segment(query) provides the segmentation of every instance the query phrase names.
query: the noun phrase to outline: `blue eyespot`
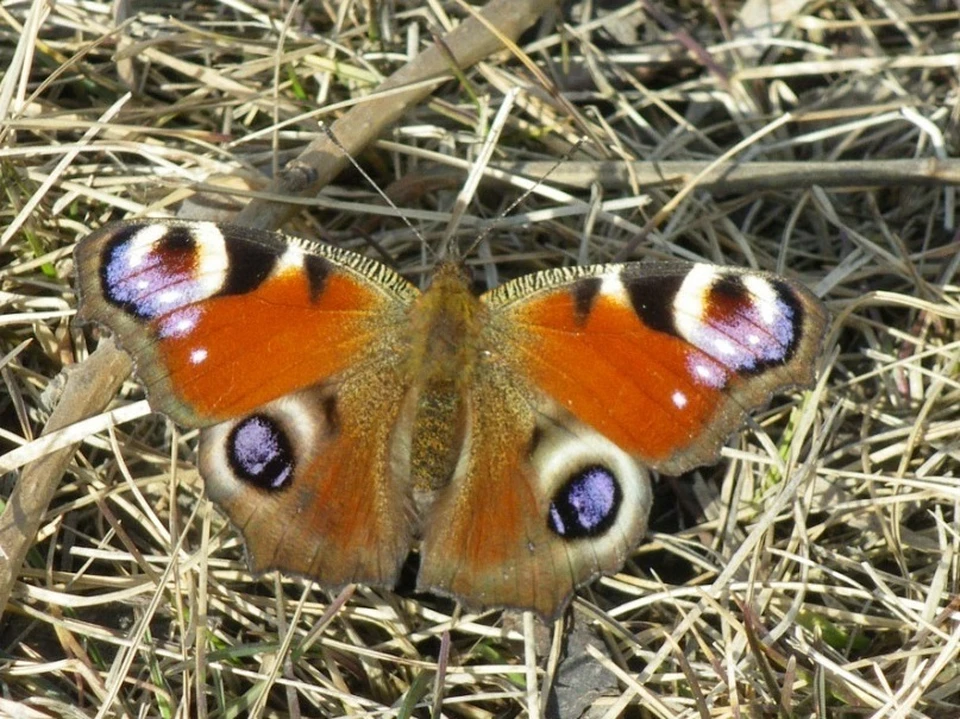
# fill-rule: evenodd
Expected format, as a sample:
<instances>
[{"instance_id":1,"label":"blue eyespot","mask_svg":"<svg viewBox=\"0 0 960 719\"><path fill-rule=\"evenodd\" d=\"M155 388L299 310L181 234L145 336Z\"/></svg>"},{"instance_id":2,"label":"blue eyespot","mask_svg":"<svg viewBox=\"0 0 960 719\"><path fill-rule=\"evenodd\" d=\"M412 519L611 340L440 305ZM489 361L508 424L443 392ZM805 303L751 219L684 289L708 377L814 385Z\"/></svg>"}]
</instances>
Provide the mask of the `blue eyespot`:
<instances>
[{"instance_id":1,"label":"blue eyespot","mask_svg":"<svg viewBox=\"0 0 960 719\"><path fill-rule=\"evenodd\" d=\"M104 299L139 319L153 319L189 306L209 294L197 277L198 254L195 238L187 228L154 223L129 225L121 230L104 246L100 274Z\"/></svg>"},{"instance_id":2,"label":"blue eyespot","mask_svg":"<svg viewBox=\"0 0 960 719\"><path fill-rule=\"evenodd\" d=\"M622 492L615 476L608 468L600 465L591 465L572 475L556 493L550 506L547 520L548 526L555 534L566 539L577 539L602 535L613 525L622 501Z\"/></svg>"},{"instance_id":3,"label":"blue eyespot","mask_svg":"<svg viewBox=\"0 0 960 719\"><path fill-rule=\"evenodd\" d=\"M293 477L294 469L294 454L287 435L275 420L264 414L254 414L239 422L230 432L227 443L228 461L235 474L239 479L265 491L276 491L285 488Z\"/></svg>"}]
</instances>

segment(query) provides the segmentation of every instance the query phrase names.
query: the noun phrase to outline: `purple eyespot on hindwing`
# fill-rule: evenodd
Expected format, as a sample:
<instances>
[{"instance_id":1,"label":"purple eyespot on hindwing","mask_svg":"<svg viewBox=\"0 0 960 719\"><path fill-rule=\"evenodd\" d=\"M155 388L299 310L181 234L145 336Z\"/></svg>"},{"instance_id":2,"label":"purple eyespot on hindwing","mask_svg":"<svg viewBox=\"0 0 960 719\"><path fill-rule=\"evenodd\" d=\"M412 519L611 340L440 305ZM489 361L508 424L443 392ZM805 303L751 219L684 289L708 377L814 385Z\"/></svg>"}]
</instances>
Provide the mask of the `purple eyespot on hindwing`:
<instances>
[{"instance_id":1,"label":"purple eyespot on hindwing","mask_svg":"<svg viewBox=\"0 0 960 719\"><path fill-rule=\"evenodd\" d=\"M547 522L550 529L556 534L565 539L576 539L601 535L613 525L622 501L622 492L615 476L608 468L600 465L591 465L571 476L554 495L550 505Z\"/></svg>"},{"instance_id":2,"label":"purple eyespot on hindwing","mask_svg":"<svg viewBox=\"0 0 960 719\"><path fill-rule=\"evenodd\" d=\"M286 488L293 476L295 463L293 450L289 440L282 427L272 418L264 414L254 414L238 422L230 432L226 445L228 462L235 475L241 480L265 491L274 491Z\"/></svg>"}]
</instances>

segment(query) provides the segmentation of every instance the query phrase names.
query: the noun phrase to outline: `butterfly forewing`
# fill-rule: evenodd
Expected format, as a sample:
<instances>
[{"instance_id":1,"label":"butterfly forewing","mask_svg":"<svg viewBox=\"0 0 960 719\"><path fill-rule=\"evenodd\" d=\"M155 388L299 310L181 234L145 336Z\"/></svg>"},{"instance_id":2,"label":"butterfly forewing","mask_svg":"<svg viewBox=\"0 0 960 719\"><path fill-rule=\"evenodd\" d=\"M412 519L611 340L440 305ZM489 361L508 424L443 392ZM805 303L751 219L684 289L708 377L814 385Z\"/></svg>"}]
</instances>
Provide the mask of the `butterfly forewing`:
<instances>
[{"instance_id":1,"label":"butterfly forewing","mask_svg":"<svg viewBox=\"0 0 960 719\"><path fill-rule=\"evenodd\" d=\"M357 363L381 345L385 331L404 320L407 306L418 293L412 286L383 265L331 246L305 243L268 232L211 223L143 220L113 224L82 240L76 251L83 316L108 324L136 361L139 377L147 387L153 407L186 425L200 426L235 417L289 393L325 381Z\"/></svg>"},{"instance_id":2,"label":"butterfly forewing","mask_svg":"<svg viewBox=\"0 0 960 719\"><path fill-rule=\"evenodd\" d=\"M554 270L525 276L490 293L485 299L494 308L506 339L504 357L545 393L642 462L657 469L677 473L714 459L722 443L744 420L745 412L767 401L772 393L811 383L826 321L822 305L802 286L769 274L708 265L628 263Z\"/></svg>"}]
</instances>

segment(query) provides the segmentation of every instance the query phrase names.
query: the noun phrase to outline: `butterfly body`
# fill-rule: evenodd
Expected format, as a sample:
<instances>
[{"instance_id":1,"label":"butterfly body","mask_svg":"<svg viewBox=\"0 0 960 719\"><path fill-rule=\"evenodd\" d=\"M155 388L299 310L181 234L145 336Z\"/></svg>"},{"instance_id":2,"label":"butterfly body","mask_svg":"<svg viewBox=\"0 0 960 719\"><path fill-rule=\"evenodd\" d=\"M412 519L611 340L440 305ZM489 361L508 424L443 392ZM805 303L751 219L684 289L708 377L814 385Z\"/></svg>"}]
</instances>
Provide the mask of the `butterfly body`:
<instances>
[{"instance_id":1,"label":"butterfly body","mask_svg":"<svg viewBox=\"0 0 960 719\"><path fill-rule=\"evenodd\" d=\"M154 408L189 426L202 427L199 464L210 495L244 534L253 570L279 568L317 579L330 588L353 582L392 587L411 548L420 548L419 587L453 596L472 606L510 606L556 616L576 587L602 573L616 571L645 532L651 497L647 467L675 473L711 461L747 411L782 389L810 382L825 323L823 308L804 288L776 276L706 265L630 263L550 270L525 276L477 297L461 265L442 264L424 293L379 263L345 251L243 228L191 222L143 220L109 226L80 242L76 254L83 316L109 325L134 357Z\"/></svg>"},{"instance_id":2,"label":"butterfly body","mask_svg":"<svg viewBox=\"0 0 960 719\"><path fill-rule=\"evenodd\" d=\"M413 486L421 497L446 485L452 475L463 448L470 398L471 380L485 351L482 328L487 319L485 309L469 289L466 278L458 264L445 264L439 269L430 288L411 306L406 334L413 339L408 359L407 402L411 430L410 447L410 472Z\"/></svg>"}]
</instances>

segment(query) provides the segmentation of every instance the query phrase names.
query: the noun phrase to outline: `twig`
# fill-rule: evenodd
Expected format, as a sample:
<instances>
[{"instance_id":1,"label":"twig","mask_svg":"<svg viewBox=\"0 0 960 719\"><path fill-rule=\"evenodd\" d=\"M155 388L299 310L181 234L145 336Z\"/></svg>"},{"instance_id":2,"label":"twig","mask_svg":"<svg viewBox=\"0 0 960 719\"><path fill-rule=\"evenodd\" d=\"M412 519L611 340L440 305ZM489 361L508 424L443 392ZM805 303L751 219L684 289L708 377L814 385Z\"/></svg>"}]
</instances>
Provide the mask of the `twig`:
<instances>
[{"instance_id":1,"label":"twig","mask_svg":"<svg viewBox=\"0 0 960 719\"><path fill-rule=\"evenodd\" d=\"M763 190L794 189L816 185L827 187L912 186L929 186L960 185L960 160L927 158L913 160L769 162L721 163L700 178L697 188L732 194ZM585 188L596 182L608 189L630 187L631 176L642 186L685 186L711 163L693 161L633 162L616 161L569 161L557 165L552 161L508 162L491 162L491 167L507 172L528 177L542 177L549 169L549 180L552 185Z\"/></svg>"}]
</instances>

